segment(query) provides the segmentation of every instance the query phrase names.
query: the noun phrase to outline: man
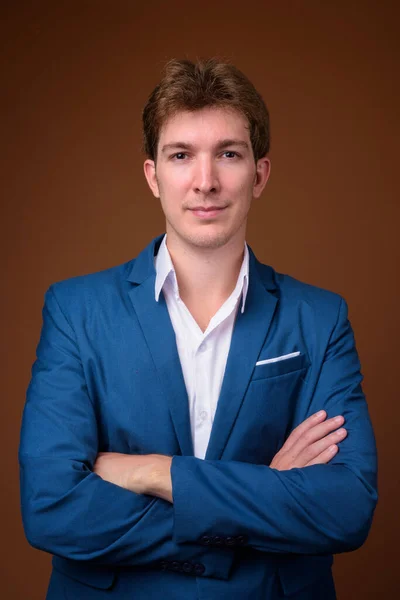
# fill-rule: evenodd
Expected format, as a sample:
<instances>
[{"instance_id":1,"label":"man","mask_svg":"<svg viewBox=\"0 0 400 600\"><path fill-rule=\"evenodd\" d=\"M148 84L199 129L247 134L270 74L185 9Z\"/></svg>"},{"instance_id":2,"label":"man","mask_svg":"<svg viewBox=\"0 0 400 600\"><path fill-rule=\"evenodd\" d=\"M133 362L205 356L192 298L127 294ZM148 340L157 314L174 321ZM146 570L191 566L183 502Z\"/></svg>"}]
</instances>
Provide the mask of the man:
<instances>
[{"instance_id":1,"label":"man","mask_svg":"<svg viewBox=\"0 0 400 600\"><path fill-rule=\"evenodd\" d=\"M376 502L376 460L374 439L361 384L360 366L344 300L335 294L300 282L258 262L245 243L246 220L252 201L261 195L270 172L268 110L248 79L231 65L210 61L172 61L148 101L143 116L146 154L144 174L166 217L166 236L155 239L137 258L119 267L52 285L46 296L43 328L24 414L20 452L23 521L29 543L55 555L47 599L159 599L332 599L335 595L331 573L332 553L354 550L366 540Z\"/></svg>"}]
</instances>

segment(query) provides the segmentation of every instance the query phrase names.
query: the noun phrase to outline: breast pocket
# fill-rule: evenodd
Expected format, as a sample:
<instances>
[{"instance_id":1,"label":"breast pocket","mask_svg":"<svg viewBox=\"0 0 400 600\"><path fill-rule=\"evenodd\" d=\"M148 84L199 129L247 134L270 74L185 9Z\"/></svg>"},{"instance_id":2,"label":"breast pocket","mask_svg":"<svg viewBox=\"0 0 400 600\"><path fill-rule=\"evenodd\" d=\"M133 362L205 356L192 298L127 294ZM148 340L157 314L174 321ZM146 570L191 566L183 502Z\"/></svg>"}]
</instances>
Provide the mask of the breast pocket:
<instances>
[{"instance_id":1,"label":"breast pocket","mask_svg":"<svg viewBox=\"0 0 400 600\"><path fill-rule=\"evenodd\" d=\"M234 460L247 460L256 464L269 464L276 453L282 446L292 426L296 407L304 392L305 380L310 363L306 353L301 354L284 360L254 366L252 377L237 420L240 425L232 432L230 442L235 452L229 455L230 448L227 447L225 455Z\"/></svg>"},{"instance_id":2,"label":"breast pocket","mask_svg":"<svg viewBox=\"0 0 400 600\"><path fill-rule=\"evenodd\" d=\"M253 373L252 380L256 380L274 377L277 377L302 370L306 371L310 363L306 353L299 353L298 355L285 358L280 358L278 357L271 362L263 362L263 360L269 361L269 358L264 359L260 358L258 362L262 364L256 364Z\"/></svg>"}]
</instances>

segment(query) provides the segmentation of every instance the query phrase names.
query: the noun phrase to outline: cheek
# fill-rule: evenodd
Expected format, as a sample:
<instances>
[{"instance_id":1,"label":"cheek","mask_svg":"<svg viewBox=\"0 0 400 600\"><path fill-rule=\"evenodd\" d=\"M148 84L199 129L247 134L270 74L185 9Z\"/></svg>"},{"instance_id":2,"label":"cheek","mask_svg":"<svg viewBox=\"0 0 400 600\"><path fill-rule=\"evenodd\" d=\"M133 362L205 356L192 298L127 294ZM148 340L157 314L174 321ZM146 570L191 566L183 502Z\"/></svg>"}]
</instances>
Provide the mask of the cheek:
<instances>
[{"instance_id":1,"label":"cheek","mask_svg":"<svg viewBox=\"0 0 400 600\"><path fill-rule=\"evenodd\" d=\"M178 193L184 193L187 189L191 189L191 183L192 179L188 170L183 171L183 168L181 173L175 173L170 179L170 188Z\"/></svg>"},{"instance_id":2,"label":"cheek","mask_svg":"<svg viewBox=\"0 0 400 600\"><path fill-rule=\"evenodd\" d=\"M159 186L160 194L164 195L167 199L171 197L176 199L177 196L182 196L186 190L190 188L190 174L182 171L183 172L177 172L169 173L167 177L160 177L159 182Z\"/></svg>"},{"instance_id":3,"label":"cheek","mask_svg":"<svg viewBox=\"0 0 400 600\"><path fill-rule=\"evenodd\" d=\"M235 191L237 195L252 195L253 186L255 179L255 170L251 169L247 164L243 163L242 165L229 165L230 168L226 168L220 171L221 183L222 181L224 187L232 192Z\"/></svg>"},{"instance_id":4,"label":"cheek","mask_svg":"<svg viewBox=\"0 0 400 600\"><path fill-rule=\"evenodd\" d=\"M244 181L242 177L234 180L230 180L226 187L231 198L236 200L238 207L239 208L243 207L244 208L250 204L253 196L253 189L252 180L247 177Z\"/></svg>"}]
</instances>

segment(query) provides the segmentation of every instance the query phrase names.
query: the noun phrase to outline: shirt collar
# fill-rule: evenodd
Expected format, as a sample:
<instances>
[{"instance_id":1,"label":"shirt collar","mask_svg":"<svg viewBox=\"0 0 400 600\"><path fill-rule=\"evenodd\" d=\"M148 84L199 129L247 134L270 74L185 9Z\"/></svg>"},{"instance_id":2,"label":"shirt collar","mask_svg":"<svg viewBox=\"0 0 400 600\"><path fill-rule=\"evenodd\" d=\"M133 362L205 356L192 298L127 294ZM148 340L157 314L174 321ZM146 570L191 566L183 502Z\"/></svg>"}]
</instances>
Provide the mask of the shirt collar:
<instances>
[{"instance_id":1,"label":"shirt collar","mask_svg":"<svg viewBox=\"0 0 400 600\"><path fill-rule=\"evenodd\" d=\"M165 235L161 243L157 254L155 258L156 280L155 281L155 299L158 303L160 294L167 280L171 282L176 298L179 298L179 290L174 267L166 243L167 235ZM249 280L249 251L246 243L245 243L243 260L236 285L235 291L241 292L242 296L242 301L241 312L244 313L245 304L248 290Z\"/></svg>"},{"instance_id":2,"label":"shirt collar","mask_svg":"<svg viewBox=\"0 0 400 600\"><path fill-rule=\"evenodd\" d=\"M158 303L160 294L164 286L167 279L170 278L173 284L175 295L179 297L179 291L175 271L166 243L167 235L165 235L161 243L157 254L155 258L156 279L155 282L155 299Z\"/></svg>"}]
</instances>

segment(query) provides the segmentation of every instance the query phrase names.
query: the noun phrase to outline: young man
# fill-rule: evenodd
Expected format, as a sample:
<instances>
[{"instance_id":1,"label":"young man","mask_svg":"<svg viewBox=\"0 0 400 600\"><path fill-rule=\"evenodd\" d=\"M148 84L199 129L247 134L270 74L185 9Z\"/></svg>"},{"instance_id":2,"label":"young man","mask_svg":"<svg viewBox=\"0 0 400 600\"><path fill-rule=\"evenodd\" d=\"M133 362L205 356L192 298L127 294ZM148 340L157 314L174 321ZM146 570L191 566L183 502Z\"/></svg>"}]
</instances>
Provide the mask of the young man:
<instances>
[{"instance_id":1,"label":"young man","mask_svg":"<svg viewBox=\"0 0 400 600\"><path fill-rule=\"evenodd\" d=\"M376 502L376 462L374 438L361 385L360 366L344 300L335 294L300 282L258 262L245 243L246 222L251 203L261 195L270 172L268 114L263 101L247 78L232 66L211 60L201 62L171 61L143 113L146 159L143 170L151 190L160 201L166 218L166 236L157 238L136 258L123 266L52 285L46 296L43 329L24 414L20 452L23 521L29 543L54 555L48 599L196 599L330 599L336 597L331 575L332 553L354 550L367 536Z\"/></svg>"}]
</instances>

